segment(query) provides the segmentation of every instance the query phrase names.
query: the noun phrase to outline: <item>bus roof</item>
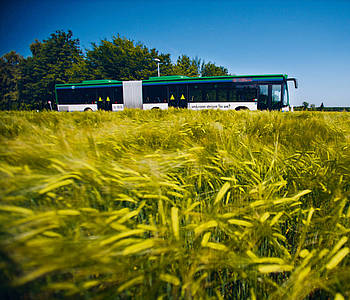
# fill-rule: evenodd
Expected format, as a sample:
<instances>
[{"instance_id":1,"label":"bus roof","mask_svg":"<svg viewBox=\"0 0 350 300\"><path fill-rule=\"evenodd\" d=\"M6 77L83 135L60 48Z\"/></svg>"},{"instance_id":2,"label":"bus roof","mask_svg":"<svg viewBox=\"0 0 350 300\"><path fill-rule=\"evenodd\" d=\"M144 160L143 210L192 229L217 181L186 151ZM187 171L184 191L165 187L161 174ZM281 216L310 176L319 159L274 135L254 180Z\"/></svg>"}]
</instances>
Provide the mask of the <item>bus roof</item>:
<instances>
[{"instance_id":1,"label":"bus roof","mask_svg":"<svg viewBox=\"0 0 350 300\"><path fill-rule=\"evenodd\" d=\"M148 83L162 82L168 81L172 82L176 81L180 82L187 81L218 81L222 80L225 81L233 79L235 82L235 78L239 83L240 81L244 82L244 79L251 79L270 80L275 79L286 80L289 76L285 74L271 74L269 75L232 75L218 76L196 77L191 77L179 75L171 76L151 77L147 80L143 80L143 82Z\"/></svg>"},{"instance_id":2,"label":"bus roof","mask_svg":"<svg viewBox=\"0 0 350 300\"><path fill-rule=\"evenodd\" d=\"M90 86L101 85L107 85L122 84L122 81L114 80L85 80L80 83L76 83L60 84L56 84L56 87L60 87L77 86L87 86L92 85Z\"/></svg>"},{"instance_id":3,"label":"bus roof","mask_svg":"<svg viewBox=\"0 0 350 300\"><path fill-rule=\"evenodd\" d=\"M232 80L235 82L247 82L252 81L255 79L263 81L264 80L285 80L289 77L285 74L271 74L267 75L233 75L219 76L197 77L191 77L180 75L176 75L155 77L151 77L146 80L141 80L146 84L156 83L160 83L164 84L167 82L173 82L171 83L180 82L197 82L204 81L208 82L213 81L225 81ZM56 87L83 86L117 85L121 85L123 81L113 80L87 80L80 83L56 84Z\"/></svg>"}]
</instances>

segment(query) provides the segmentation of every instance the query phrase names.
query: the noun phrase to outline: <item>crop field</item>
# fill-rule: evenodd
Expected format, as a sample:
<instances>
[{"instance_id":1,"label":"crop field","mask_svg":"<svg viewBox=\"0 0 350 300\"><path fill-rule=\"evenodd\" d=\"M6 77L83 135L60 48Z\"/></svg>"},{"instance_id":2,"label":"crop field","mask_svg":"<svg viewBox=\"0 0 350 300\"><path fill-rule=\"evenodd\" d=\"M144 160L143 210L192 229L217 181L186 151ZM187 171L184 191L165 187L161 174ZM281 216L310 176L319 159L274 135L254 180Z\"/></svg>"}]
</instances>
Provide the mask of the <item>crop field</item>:
<instances>
[{"instance_id":1,"label":"crop field","mask_svg":"<svg viewBox=\"0 0 350 300\"><path fill-rule=\"evenodd\" d=\"M104 112L70 113L46 112L0 112L0 299L287 299L350 299L350 113L301 112L289 113L272 112L194 111L185 110L149 111L128 110L118 113Z\"/></svg>"}]
</instances>

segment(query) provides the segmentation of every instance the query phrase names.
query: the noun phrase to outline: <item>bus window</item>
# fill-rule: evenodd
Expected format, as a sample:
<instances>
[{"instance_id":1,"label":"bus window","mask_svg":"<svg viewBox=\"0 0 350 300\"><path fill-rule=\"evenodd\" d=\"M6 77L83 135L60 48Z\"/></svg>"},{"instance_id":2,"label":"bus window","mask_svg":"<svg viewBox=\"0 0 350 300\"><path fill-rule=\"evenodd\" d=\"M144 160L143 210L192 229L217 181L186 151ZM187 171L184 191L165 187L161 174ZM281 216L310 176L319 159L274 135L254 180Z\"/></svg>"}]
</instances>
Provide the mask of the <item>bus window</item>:
<instances>
[{"instance_id":1,"label":"bus window","mask_svg":"<svg viewBox=\"0 0 350 300\"><path fill-rule=\"evenodd\" d=\"M201 89L199 85L189 85L189 101L192 102L201 102L202 100L202 93Z\"/></svg>"},{"instance_id":2,"label":"bus window","mask_svg":"<svg viewBox=\"0 0 350 300\"><path fill-rule=\"evenodd\" d=\"M167 101L167 86L163 85L161 86L144 86L143 89L143 102L146 103L166 103Z\"/></svg>"},{"instance_id":3,"label":"bus window","mask_svg":"<svg viewBox=\"0 0 350 300\"><path fill-rule=\"evenodd\" d=\"M216 102L216 90L213 84L206 84L202 86L204 87L203 88L202 93L203 99L201 99L205 102Z\"/></svg>"},{"instance_id":4,"label":"bus window","mask_svg":"<svg viewBox=\"0 0 350 300\"><path fill-rule=\"evenodd\" d=\"M237 90L235 85L234 84L230 84L230 86L228 90L228 96L227 101L230 102L234 102L238 100L236 100L237 98Z\"/></svg>"},{"instance_id":5,"label":"bus window","mask_svg":"<svg viewBox=\"0 0 350 300\"><path fill-rule=\"evenodd\" d=\"M250 102L254 101L257 97L257 85L237 85L233 83L225 83L209 84L205 83L203 84L189 85L189 98L191 102Z\"/></svg>"},{"instance_id":6,"label":"bus window","mask_svg":"<svg viewBox=\"0 0 350 300\"><path fill-rule=\"evenodd\" d=\"M123 92L122 87L117 87L115 88L114 89L114 103L117 104L123 104Z\"/></svg>"},{"instance_id":7,"label":"bus window","mask_svg":"<svg viewBox=\"0 0 350 300\"><path fill-rule=\"evenodd\" d=\"M189 101L192 102L216 102L216 95L217 85L204 83L198 83L200 84L189 85Z\"/></svg>"},{"instance_id":8,"label":"bus window","mask_svg":"<svg viewBox=\"0 0 350 300\"><path fill-rule=\"evenodd\" d=\"M281 101L281 85L272 85L272 108L279 108Z\"/></svg>"},{"instance_id":9,"label":"bus window","mask_svg":"<svg viewBox=\"0 0 350 300\"><path fill-rule=\"evenodd\" d=\"M285 107L289 105L289 101L288 97L289 98L287 85L285 83L283 86L283 107Z\"/></svg>"},{"instance_id":10,"label":"bus window","mask_svg":"<svg viewBox=\"0 0 350 300\"><path fill-rule=\"evenodd\" d=\"M241 102L250 102L255 101L255 100L257 97L257 87L253 85L244 85L240 86L236 86L236 101Z\"/></svg>"},{"instance_id":11,"label":"bus window","mask_svg":"<svg viewBox=\"0 0 350 300\"><path fill-rule=\"evenodd\" d=\"M230 85L230 84L223 83L219 83L215 85L216 90L217 94L217 101L220 102L224 102L228 101L228 92Z\"/></svg>"},{"instance_id":12,"label":"bus window","mask_svg":"<svg viewBox=\"0 0 350 300\"><path fill-rule=\"evenodd\" d=\"M70 100L69 102L71 91L71 89L57 89L57 97L60 104L68 104L72 102Z\"/></svg>"},{"instance_id":13,"label":"bus window","mask_svg":"<svg viewBox=\"0 0 350 300\"><path fill-rule=\"evenodd\" d=\"M83 95L84 97L83 93L80 88L70 88L68 89L57 89L57 94L59 101L59 103L64 104L82 104L86 103L84 100Z\"/></svg>"},{"instance_id":14,"label":"bus window","mask_svg":"<svg viewBox=\"0 0 350 300\"><path fill-rule=\"evenodd\" d=\"M80 94L81 98L80 99L82 104L92 104L96 102L96 89L94 88L81 88L80 90ZM78 100L77 98L76 100Z\"/></svg>"}]
</instances>

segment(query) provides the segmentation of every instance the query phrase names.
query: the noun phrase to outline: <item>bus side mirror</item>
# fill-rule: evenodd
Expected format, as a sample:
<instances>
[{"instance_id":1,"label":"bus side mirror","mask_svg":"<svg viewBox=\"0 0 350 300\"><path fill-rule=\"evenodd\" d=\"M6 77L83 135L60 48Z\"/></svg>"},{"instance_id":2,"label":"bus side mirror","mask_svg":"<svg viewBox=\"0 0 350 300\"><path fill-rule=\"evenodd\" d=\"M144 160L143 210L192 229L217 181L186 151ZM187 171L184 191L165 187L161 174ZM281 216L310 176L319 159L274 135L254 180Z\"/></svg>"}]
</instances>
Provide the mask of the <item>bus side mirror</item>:
<instances>
[{"instance_id":1,"label":"bus side mirror","mask_svg":"<svg viewBox=\"0 0 350 300\"><path fill-rule=\"evenodd\" d=\"M293 81L294 83L295 89L299 88L298 87L298 82L296 78L288 78L287 81Z\"/></svg>"}]
</instances>

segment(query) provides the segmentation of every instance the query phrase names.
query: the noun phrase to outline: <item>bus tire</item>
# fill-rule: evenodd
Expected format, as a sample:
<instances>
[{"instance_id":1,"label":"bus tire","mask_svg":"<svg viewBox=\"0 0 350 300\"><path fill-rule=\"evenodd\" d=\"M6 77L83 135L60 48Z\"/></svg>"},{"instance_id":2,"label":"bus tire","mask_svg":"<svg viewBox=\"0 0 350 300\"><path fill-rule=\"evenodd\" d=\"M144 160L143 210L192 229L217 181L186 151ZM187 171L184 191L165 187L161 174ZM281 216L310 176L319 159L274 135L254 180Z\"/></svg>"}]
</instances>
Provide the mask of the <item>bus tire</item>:
<instances>
[{"instance_id":1,"label":"bus tire","mask_svg":"<svg viewBox=\"0 0 350 300\"><path fill-rule=\"evenodd\" d=\"M93 110L89 107L88 107L84 109L84 112L91 111Z\"/></svg>"},{"instance_id":2,"label":"bus tire","mask_svg":"<svg viewBox=\"0 0 350 300\"><path fill-rule=\"evenodd\" d=\"M152 107L152 111L154 109L161 109L158 107Z\"/></svg>"},{"instance_id":3,"label":"bus tire","mask_svg":"<svg viewBox=\"0 0 350 300\"><path fill-rule=\"evenodd\" d=\"M242 110L249 110L247 107L243 106L239 106L238 107L237 106L235 110L237 111Z\"/></svg>"}]
</instances>

